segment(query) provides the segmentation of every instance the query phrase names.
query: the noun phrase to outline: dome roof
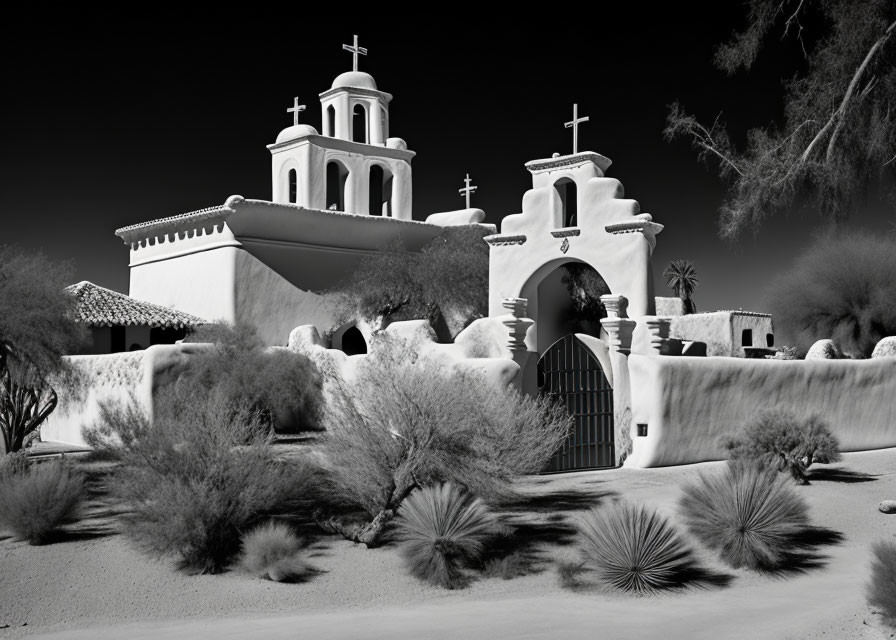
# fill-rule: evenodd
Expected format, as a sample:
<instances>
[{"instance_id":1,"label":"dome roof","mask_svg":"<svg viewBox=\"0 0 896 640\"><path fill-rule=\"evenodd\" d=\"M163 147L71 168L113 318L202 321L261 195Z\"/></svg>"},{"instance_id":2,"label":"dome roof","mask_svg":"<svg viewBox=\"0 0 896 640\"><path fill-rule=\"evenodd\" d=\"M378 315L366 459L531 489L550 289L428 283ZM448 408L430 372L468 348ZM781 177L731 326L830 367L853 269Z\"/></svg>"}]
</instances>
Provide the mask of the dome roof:
<instances>
[{"instance_id":1,"label":"dome roof","mask_svg":"<svg viewBox=\"0 0 896 640\"><path fill-rule=\"evenodd\" d=\"M366 89L377 90L376 82L371 75L364 72L356 71L351 71L340 74L334 81L331 88L362 88Z\"/></svg>"},{"instance_id":2,"label":"dome roof","mask_svg":"<svg viewBox=\"0 0 896 640\"><path fill-rule=\"evenodd\" d=\"M280 132L276 139L276 143L278 143L293 139L310 135L315 135L319 133L313 126L306 124L299 124L288 127Z\"/></svg>"}]
</instances>

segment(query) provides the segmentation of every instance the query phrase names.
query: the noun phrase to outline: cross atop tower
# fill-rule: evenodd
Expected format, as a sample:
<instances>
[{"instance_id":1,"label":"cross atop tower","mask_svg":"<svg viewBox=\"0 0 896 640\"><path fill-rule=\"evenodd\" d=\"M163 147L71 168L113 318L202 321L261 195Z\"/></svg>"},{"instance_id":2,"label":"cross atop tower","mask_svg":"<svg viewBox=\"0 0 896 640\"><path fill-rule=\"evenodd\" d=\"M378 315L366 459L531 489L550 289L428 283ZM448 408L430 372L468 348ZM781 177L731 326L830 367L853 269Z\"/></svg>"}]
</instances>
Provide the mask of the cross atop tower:
<instances>
[{"instance_id":1,"label":"cross atop tower","mask_svg":"<svg viewBox=\"0 0 896 640\"><path fill-rule=\"evenodd\" d=\"M573 120L569 122L564 123L565 128L573 128L573 154L578 153L578 124L589 121L589 117L578 118L577 103L574 103L573 110Z\"/></svg>"},{"instance_id":2,"label":"cross atop tower","mask_svg":"<svg viewBox=\"0 0 896 640\"><path fill-rule=\"evenodd\" d=\"M368 52L366 48L358 46L358 35L353 35L353 45L342 44L342 49L353 53L353 71L358 71L358 55L367 55Z\"/></svg>"},{"instance_id":3,"label":"cross atop tower","mask_svg":"<svg viewBox=\"0 0 896 640\"><path fill-rule=\"evenodd\" d=\"M294 97L294 103L293 107L286 110L289 113L293 113L294 117L294 126L299 125L299 115L302 111L306 110L306 105L298 105L299 99L298 97Z\"/></svg>"},{"instance_id":4,"label":"cross atop tower","mask_svg":"<svg viewBox=\"0 0 896 640\"><path fill-rule=\"evenodd\" d=\"M478 186L471 186L471 179L468 172L464 181L465 187L458 190L460 195L466 197L466 208L469 209L470 207L470 198L471 194L477 190Z\"/></svg>"}]
</instances>

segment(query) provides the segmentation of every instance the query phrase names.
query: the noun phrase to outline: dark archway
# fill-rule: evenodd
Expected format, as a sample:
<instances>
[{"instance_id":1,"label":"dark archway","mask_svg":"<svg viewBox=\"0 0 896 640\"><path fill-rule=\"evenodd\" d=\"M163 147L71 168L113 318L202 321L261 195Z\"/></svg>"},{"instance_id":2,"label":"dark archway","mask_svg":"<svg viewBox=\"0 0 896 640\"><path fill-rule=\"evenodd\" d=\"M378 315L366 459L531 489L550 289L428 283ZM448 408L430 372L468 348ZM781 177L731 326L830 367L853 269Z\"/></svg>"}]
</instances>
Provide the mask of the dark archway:
<instances>
[{"instance_id":1,"label":"dark archway","mask_svg":"<svg viewBox=\"0 0 896 640\"><path fill-rule=\"evenodd\" d=\"M326 173L326 207L328 210L345 211L345 187L349 173L346 167L337 161L332 161L327 164Z\"/></svg>"},{"instance_id":2,"label":"dark archway","mask_svg":"<svg viewBox=\"0 0 896 640\"><path fill-rule=\"evenodd\" d=\"M328 106L326 111L327 115L327 121L326 119L327 126L326 135L331 137L335 137L335 109L332 105Z\"/></svg>"},{"instance_id":3,"label":"dark archway","mask_svg":"<svg viewBox=\"0 0 896 640\"><path fill-rule=\"evenodd\" d=\"M391 201L392 191L392 174L379 165L373 165L370 170L369 179L369 211L370 215L378 215L386 217L391 217L392 213L392 205Z\"/></svg>"},{"instance_id":4,"label":"dark archway","mask_svg":"<svg viewBox=\"0 0 896 640\"><path fill-rule=\"evenodd\" d=\"M361 332L356 326L352 326L345 331L342 335L341 342L341 350L348 355L366 354L368 352L366 340Z\"/></svg>"},{"instance_id":5,"label":"dark archway","mask_svg":"<svg viewBox=\"0 0 896 640\"><path fill-rule=\"evenodd\" d=\"M367 113L365 107L360 104L356 104L353 109L352 116L352 139L354 142L367 143Z\"/></svg>"},{"instance_id":6,"label":"dark archway","mask_svg":"<svg viewBox=\"0 0 896 640\"><path fill-rule=\"evenodd\" d=\"M554 186L560 196L562 207L562 214L561 223L563 227L572 227L578 225L577 214L577 188L575 182L568 178L564 178L555 182Z\"/></svg>"}]
</instances>

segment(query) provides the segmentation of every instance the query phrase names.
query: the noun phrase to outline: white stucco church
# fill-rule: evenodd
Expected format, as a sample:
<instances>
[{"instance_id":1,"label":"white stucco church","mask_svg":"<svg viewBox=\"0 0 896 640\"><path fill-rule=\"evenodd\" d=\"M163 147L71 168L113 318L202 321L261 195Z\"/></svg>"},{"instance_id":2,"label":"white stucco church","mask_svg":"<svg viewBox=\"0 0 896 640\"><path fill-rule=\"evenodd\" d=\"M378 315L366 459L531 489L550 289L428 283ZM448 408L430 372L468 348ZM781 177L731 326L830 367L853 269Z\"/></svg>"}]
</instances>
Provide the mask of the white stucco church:
<instances>
[{"instance_id":1,"label":"white stucco church","mask_svg":"<svg viewBox=\"0 0 896 640\"><path fill-rule=\"evenodd\" d=\"M418 250L439 235L445 226L482 223L484 211L471 208L431 215L423 222L412 219L412 152L403 139L390 136L389 104L393 96L379 89L372 75L358 70L358 56L367 51L355 43L344 47L353 54L353 70L340 74L329 89L319 94L323 132L300 122L300 114L307 108L296 100L288 110L294 121L268 146L272 160L272 196L270 201L231 196L221 205L120 228L115 232L130 248L130 297L176 309L205 319L254 324L269 345L283 345L293 327L311 323L322 332L334 330L334 309L322 292L349 274L362 256L379 248L400 235L407 250Z\"/></svg>"},{"instance_id":2,"label":"white stucco church","mask_svg":"<svg viewBox=\"0 0 896 640\"><path fill-rule=\"evenodd\" d=\"M397 322L385 329L461 366L474 366L505 386L512 384L529 393L550 392L564 400L576 426L548 469L558 471L618 466L649 467L720 459L719 437L736 429L763 407L783 407L799 416L825 415L846 451L896 446L896 359L848 360L773 360L760 357L774 345L773 326L769 315L738 311L682 316L669 311L669 300L655 298L651 258L663 226L625 195L621 182L606 175L612 162L603 155L578 149L578 127L589 120L572 107L572 153L527 162L533 185L522 196L521 212L508 215L485 235L490 254L488 317L475 320L448 344L437 344L427 321ZM361 258L399 236L409 250L419 250L450 226L483 224L485 212L470 206L471 181L465 180L466 208L415 219L412 207L412 161L415 156L403 139L392 136L389 107L392 96L379 89L372 75L358 70L358 56L367 54L356 39L350 46L354 69L338 76L320 98L322 131L299 121L304 108L296 98L288 110L294 121L267 147L271 153L272 199L252 200L233 195L217 206L125 227L115 232L130 248L130 297L203 319L254 324L268 344L314 352L348 368L365 355L348 355L327 289L349 274ZM63 401L42 432L42 438L81 445L82 423L104 397L123 397L139 385L144 403L153 404L153 379L190 355L187 345L158 345L133 353L71 357L98 381L88 396ZM601 296L601 312L587 333L568 329L560 312L571 300L565 277L572 267L596 271L609 293ZM102 372L118 367L123 371L111 377Z\"/></svg>"}]
</instances>

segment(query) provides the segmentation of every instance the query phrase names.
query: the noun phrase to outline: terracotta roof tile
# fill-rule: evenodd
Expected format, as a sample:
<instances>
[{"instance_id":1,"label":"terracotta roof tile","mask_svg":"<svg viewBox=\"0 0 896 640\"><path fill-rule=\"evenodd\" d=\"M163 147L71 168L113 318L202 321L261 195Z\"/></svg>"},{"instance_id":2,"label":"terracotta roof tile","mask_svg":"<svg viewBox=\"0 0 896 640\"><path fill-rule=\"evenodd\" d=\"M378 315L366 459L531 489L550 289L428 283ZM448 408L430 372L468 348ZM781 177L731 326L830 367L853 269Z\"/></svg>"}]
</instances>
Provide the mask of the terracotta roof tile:
<instances>
[{"instance_id":1,"label":"terracotta roof tile","mask_svg":"<svg viewBox=\"0 0 896 640\"><path fill-rule=\"evenodd\" d=\"M194 327L208 322L196 316L173 309L132 298L128 296L99 286L87 281L82 281L65 289L77 298L76 320L90 326L118 326L147 325L151 327L179 328Z\"/></svg>"}]
</instances>

